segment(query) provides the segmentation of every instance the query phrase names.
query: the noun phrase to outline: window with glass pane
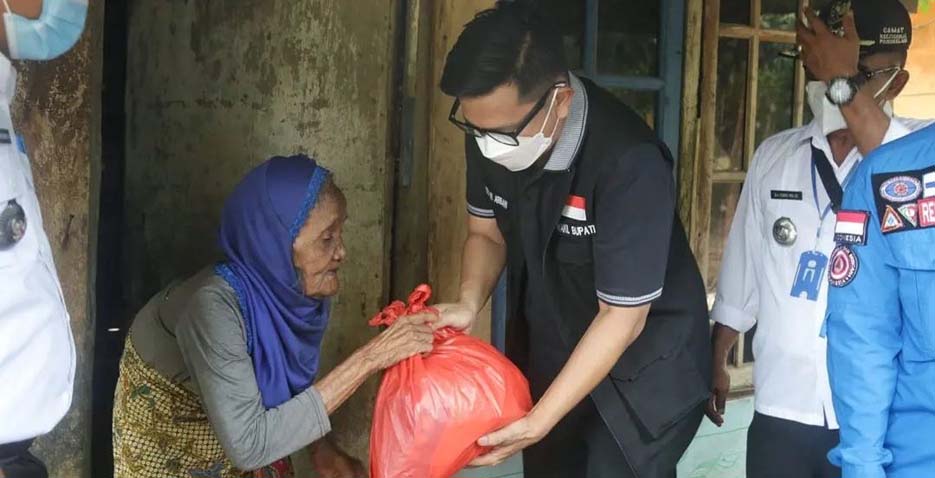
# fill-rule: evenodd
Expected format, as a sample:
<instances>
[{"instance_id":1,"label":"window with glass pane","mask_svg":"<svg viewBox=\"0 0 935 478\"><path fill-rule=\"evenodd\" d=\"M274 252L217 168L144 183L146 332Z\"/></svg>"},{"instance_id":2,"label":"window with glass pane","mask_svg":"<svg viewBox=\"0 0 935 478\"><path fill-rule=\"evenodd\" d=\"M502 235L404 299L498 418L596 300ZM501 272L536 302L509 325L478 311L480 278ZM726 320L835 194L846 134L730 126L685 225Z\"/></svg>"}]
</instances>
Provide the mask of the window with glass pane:
<instances>
[{"instance_id":1,"label":"window with glass pane","mask_svg":"<svg viewBox=\"0 0 935 478\"><path fill-rule=\"evenodd\" d=\"M794 123L793 113L795 100L795 72L796 64L793 60L779 56L780 52L788 50L788 45L779 43L761 43L760 47L757 91L756 142L755 147L759 147L762 141L775 134L792 127Z\"/></svg>"},{"instance_id":2,"label":"window with glass pane","mask_svg":"<svg viewBox=\"0 0 935 478\"><path fill-rule=\"evenodd\" d=\"M660 1L602 0L599 4L599 19L597 53L597 69L600 74L607 74L631 76L656 76L658 72L658 50L660 23Z\"/></svg>"},{"instance_id":3,"label":"window with glass pane","mask_svg":"<svg viewBox=\"0 0 935 478\"><path fill-rule=\"evenodd\" d=\"M751 23L751 4L750 0L723 0L720 2L721 22L724 23L742 24L746 25Z\"/></svg>"},{"instance_id":4,"label":"window with glass pane","mask_svg":"<svg viewBox=\"0 0 935 478\"><path fill-rule=\"evenodd\" d=\"M540 7L545 15L553 21L561 33L565 49L566 58L572 70L581 70L584 66L583 57L584 49L586 6L584 1L551 0L539 1Z\"/></svg>"},{"instance_id":5,"label":"window with glass pane","mask_svg":"<svg viewBox=\"0 0 935 478\"><path fill-rule=\"evenodd\" d=\"M802 124L804 92L804 78L800 63L779 56L779 52L787 50L795 43L794 29L797 15L805 0L708 0L708 8L719 8L719 17L706 16L704 31L717 32L718 47L716 52L702 52L703 71L716 71L716 77L702 79L708 90L716 90L714 95L704 95L701 102L702 114L713 111L714 123L701 125L703 139L711 156L702 158L709 177L708 184L699 186L697 193L710 207L693 213L692 230L704 231L706 235L701 244L705 249L696 251L705 266L704 275L711 303L715 294L725 246L742 188L749 161L754 151L765 139L782 131ZM731 361L742 380L736 380L739 387L749 387L749 364L753 359L750 347L753 336L753 330L742 337Z\"/></svg>"},{"instance_id":6,"label":"window with glass pane","mask_svg":"<svg viewBox=\"0 0 935 478\"><path fill-rule=\"evenodd\" d=\"M763 0L761 8L760 25L762 29L769 29L795 31L795 25L796 15L798 11L799 0Z\"/></svg>"},{"instance_id":7,"label":"window with glass pane","mask_svg":"<svg viewBox=\"0 0 935 478\"><path fill-rule=\"evenodd\" d=\"M714 294L717 286L717 280L724 249L723 245L727 239L742 188L742 183L715 183L712 187L712 198L710 215L711 219L708 234L711 245L708 252L708 268L706 280L706 284L709 294Z\"/></svg>"},{"instance_id":8,"label":"window with glass pane","mask_svg":"<svg viewBox=\"0 0 935 478\"><path fill-rule=\"evenodd\" d=\"M539 0L538 4L545 14L554 19L563 36L566 52L573 69L588 77L609 90L639 114L660 136L673 151L678 151L681 80L681 59L684 0L656 0L635 2L631 0Z\"/></svg>"},{"instance_id":9,"label":"window with glass pane","mask_svg":"<svg viewBox=\"0 0 935 478\"><path fill-rule=\"evenodd\" d=\"M716 109L716 129L717 147L715 152L714 171L738 171L743 170L745 113L748 69L749 40L729 39L720 40L718 55L718 91Z\"/></svg>"}]
</instances>

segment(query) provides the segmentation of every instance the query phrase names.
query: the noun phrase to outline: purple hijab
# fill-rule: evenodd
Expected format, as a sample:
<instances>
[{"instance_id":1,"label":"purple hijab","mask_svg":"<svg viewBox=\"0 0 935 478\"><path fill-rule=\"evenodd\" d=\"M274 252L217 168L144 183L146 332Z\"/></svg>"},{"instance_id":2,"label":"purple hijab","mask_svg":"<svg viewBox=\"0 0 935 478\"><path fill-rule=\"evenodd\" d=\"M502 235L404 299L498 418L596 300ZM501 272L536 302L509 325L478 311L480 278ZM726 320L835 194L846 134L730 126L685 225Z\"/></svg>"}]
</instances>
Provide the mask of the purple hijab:
<instances>
[{"instance_id":1,"label":"purple hijab","mask_svg":"<svg viewBox=\"0 0 935 478\"><path fill-rule=\"evenodd\" d=\"M268 409L275 408L306 389L313 383L318 370L320 345L329 317L329 301L308 298L301 291L297 272L292 262L294 241L316 203L321 189L331 173L307 157L300 155L288 157L273 157L249 172L227 199L223 211L218 241L227 260L216 266L216 273L225 279L236 292L244 321L247 343L264 406Z\"/></svg>"}]
</instances>

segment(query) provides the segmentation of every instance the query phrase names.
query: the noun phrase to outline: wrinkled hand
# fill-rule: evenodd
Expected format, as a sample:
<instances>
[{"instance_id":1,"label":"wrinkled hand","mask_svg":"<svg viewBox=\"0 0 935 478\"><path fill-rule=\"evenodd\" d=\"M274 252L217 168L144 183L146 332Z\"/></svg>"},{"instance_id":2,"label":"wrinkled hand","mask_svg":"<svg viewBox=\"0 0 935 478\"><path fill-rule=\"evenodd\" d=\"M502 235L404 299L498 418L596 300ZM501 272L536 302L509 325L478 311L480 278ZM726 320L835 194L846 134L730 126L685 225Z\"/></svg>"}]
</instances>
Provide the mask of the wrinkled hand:
<instances>
[{"instance_id":1,"label":"wrinkled hand","mask_svg":"<svg viewBox=\"0 0 935 478\"><path fill-rule=\"evenodd\" d=\"M468 304L460 303L452 303L436 305L435 308L439 313L439 320L431 324L435 330L442 328L449 327L469 333L476 319L476 313Z\"/></svg>"},{"instance_id":2,"label":"wrinkled hand","mask_svg":"<svg viewBox=\"0 0 935 478\"><path fill-rule=\"evenodd\" d=\"M811 73L817 80L827 82L838 77L851 77L858 73L860 41L855 23L853 11L849 11L843 18L844 37L840 37L833 33L815 14L810 8L806 7L804 11L809 26L805 26L801 21L797 22L797 41L801 48L801 58L807 71Z\"/></svg>"},{"instance_id":3,"label":"wrinkled hand","mask_svg":"<svg viewBox=\"0 0 935 478\"><path fill-rule=\"evenodd\" d=\"M319 478L367 478L367 472L360 461L351 457L338 447L327 439L323 439L321 444L315 447L311 455L313 467Z\"/></svg>"},{"instance_id":4,"label":"wrinkled hand","mask_svg":"<svg viewBox=\"0 0 935 478\"><path fill-rule=\"evenodd\" d=\"M382 370L414 355L426 353L432 351L434 335L431 324L438 319L434 314L428 313L401 317L391 326L371 341L369 345L369 356L378 369Z\"/></svg>"},{"instance_id":5,"label":"wrinkled hand","mask_svg":"<svg viewBox=\"0 0 935 478\"><path fill-rule=\"evenodd\" d=\"M706 415L716 426L721 427L724 422L723 416L725 412L726 405L726 401L730 388L731 379L728 371L726 365L715 365L713 370L712 389L712 395L706 406Z\"/></svg>"},{"instance_id":6,"label":"wrinkled hand","mask_svg":"<svg viewBox=\"0 0 935 478\"><path fill-rule=\"evenodd\" d=\"M528 415L499 430L483 437L478 440L478 445L491 448L489 452L473 460L469 465L474 467L487 466L493 466L501 463L513 455L538 442L547 434L548 430L538 425Z\"/></svg>"}]
</instances>

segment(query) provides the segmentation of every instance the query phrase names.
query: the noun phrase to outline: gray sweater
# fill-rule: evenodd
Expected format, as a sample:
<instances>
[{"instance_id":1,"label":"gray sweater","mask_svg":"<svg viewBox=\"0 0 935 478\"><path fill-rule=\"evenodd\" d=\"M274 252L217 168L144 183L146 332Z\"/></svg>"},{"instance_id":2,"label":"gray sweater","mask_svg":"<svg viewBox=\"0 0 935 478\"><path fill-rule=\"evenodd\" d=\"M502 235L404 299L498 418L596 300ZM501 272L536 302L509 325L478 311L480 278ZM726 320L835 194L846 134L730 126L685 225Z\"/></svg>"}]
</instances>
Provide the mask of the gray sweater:
<instances>
[{"instance_id":1,"label":"gray sweater","mask_svg":"<svg viewBox=\"0 0 935 478\"><path fill-rule=\"evenodd\" d=\"M286 456L330 433L331 426L323 400L315 388L311 387L274 409L267 410L263 405L247 347L241 311L235 293L225 280L215 275L209 267L186 281L174 283L151 299L136 317L130 331L130 337L140 357L164 376L190 390L200 397L213 428L227 456L236 467L243 470L255 470Z\"/></svg>"}]
</instances>

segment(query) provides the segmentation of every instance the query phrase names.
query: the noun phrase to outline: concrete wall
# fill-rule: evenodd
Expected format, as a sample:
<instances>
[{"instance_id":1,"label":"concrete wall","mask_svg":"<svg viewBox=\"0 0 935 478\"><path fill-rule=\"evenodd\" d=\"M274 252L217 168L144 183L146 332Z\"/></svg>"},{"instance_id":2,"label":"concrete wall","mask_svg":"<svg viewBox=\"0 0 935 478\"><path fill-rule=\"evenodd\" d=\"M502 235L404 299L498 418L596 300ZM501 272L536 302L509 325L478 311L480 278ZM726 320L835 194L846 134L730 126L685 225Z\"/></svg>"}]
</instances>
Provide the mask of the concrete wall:
<instances>
[{"instance_id":1,"label":"concrete wall","mask_svg":"<svg viewBox=\"0 0 935 478\"><path fill-rule=\"evenodd\" d=\"M272 155L304 152L314 156L336 173L337 181L348 197L350 217L345 229L348 255L323 352L323 373L374 334L365 321L386 302L390 218L389 203L393 175L388 153L395 2L383 0L333 0L288 1L230 0L175 2L136 0L131 6L128 61L127 200L126 276L131 305L134 309L173 278L190 274L211 263L215 256L215 233L223 200L244 172ZM372 380L332 417L339 442L360 457L366 452L376 380Z\"/></svg>"},{"instance_id":2,"label":"concrete wall","mask_svg":"<svg viewBox=\"0 0 935 478\"><path fill-rule=\"evenodd\" d=\"M75 478L90 477L91 376L94 340L93 299L97 197L100 150L100 108L102 49L103 1L92 1L84 36L77 46L64 56L47 63L24 62L17 64L19 84L12 112L17 129L26 137L45 228L49 238L70 316L77 352L77 369L73 402L70 412L52 433L38 440L34 451L47 462L51 476Z\"/></svg>"},{"instance_id":3,"label":"concrete wall","mask_svg":"<svg viewBox=\"0 0 935 478\"><path fill-rule=\"evenodd\" d=\"M479 11L494 5L494 0L440 0L435 2L432 59L432 101L430 110L429 183L428 191L429 203L429 253L428 274L440 301L456 301L459 294L462 246L467 233L466 224L464 134L447 120L454 99L443 94L438 87L447 54L457 39L466 23ZM489 308L484 313L473 333L486 339L490 336Z\"/></svg>"}]
</instances>

